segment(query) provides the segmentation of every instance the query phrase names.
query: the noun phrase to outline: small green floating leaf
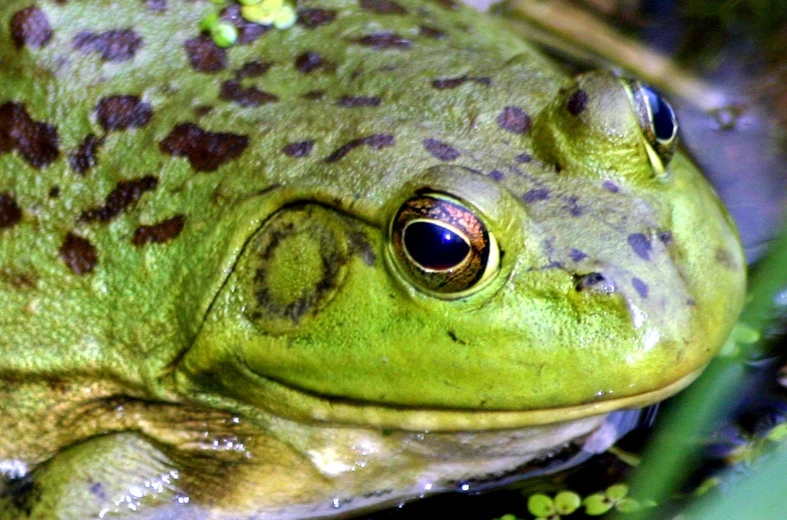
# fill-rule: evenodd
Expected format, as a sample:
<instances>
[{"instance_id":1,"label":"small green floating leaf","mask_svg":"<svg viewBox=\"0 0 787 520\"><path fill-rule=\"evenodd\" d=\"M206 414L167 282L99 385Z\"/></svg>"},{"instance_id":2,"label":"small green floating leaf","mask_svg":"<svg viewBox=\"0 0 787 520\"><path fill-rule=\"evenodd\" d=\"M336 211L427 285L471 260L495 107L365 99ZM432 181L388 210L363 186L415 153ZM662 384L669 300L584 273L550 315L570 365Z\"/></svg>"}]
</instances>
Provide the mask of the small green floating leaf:
<instances>
[{"instance_id":1,"label":"small green floating leaf","mask_svg":"<svg viewBox=\"0 0 787 520\"><path fill-rule=\"evenodd\" d=\"M537 517L548 517L557 514L553 500L549 496L539 493L531 495L528 499L528 511L533 515Z\"/></svg>"},{"instance_id":2,"label":"small green floating leaf","mask_svg":"<svg viewBox=\"0 0 787 520\"><path fill-rule=\"evenodd\" d=\"M581 497L576 493L572 491L560 491L555 497L553 501L556 512L561 515L570 515L580 507L581 503Z\"/></svg>"},{"instance_id":3,"label":"small green floating leaf","mask_svg":"<svg viewBox=\"0 0 787 520\"><path fill-rule=\"evenodd\" d=\"M237 40L238 34L236 27L230 23L226 22L219 22L211 31L211 36L214 43L218 46L224 48L232 46Z\"/></svg>"},{"instance_id":4,"label":"small green floating leaf","mask_svg":"<svg viewBox=\"0 0 787 520\"><path fill-rule=\"evenodd\" d=\"M592 516L599 516L604 514L610 510L613 505L606 495L599 493L591 494L583 500L583 504L585 507L586 514Z\"/></svg>"}]
</instances>

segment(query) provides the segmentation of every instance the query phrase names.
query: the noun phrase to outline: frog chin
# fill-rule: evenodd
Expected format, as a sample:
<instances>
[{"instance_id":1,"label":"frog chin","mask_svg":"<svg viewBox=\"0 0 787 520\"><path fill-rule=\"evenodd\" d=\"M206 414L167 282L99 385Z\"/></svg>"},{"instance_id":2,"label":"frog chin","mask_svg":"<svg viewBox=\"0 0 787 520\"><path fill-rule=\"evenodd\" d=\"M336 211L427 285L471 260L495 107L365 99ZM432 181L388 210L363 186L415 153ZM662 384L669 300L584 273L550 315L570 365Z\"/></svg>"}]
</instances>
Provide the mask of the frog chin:
<instances>
[{"instance_id":1,"label":"frog chin","mask_svg":"<svg viewBox=\"0 0 787 520\"><path fill-rule=\"evenodd\" d=\"M248 386L244 385L245 392L239 393L236 386L228 387L233 396L280 417L299 421L422 432L466 432L507 429L563 423L583 418L603 415L616 410L640 408L663 400L677 393L696 379L705 367L698 369L665 386L639 394L620 397L607 395L602 399L570 406L542 409L506 410L483 410L467 408L438 408L403 406L353 400L334 396L326 396L303 390L259 375L244 367L245 376L252 380L256 391L249 393Z\"/></svg>"}]
</instances>

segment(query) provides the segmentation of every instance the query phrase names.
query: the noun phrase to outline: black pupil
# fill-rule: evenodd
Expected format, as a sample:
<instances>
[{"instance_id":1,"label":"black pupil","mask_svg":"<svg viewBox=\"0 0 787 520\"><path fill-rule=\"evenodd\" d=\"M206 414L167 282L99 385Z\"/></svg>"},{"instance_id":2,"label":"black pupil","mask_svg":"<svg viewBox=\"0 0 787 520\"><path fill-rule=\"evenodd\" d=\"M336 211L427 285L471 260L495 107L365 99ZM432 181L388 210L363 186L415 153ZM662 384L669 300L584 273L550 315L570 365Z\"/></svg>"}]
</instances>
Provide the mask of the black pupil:
<instances>
[{"instance_id":1,"label":"black pupil","mask_svg":"<svg viewBox=\"0 0 787 520\"><path fill-rule=\"evenodd\" d=\"M654 130L656 137L661 140L667 140L671 139L674 133L676 120L674 112L671 106L655 91L646 85L642 85L643 90L651 107Z\"/></svg>"},{"instance_id":2,"label":"black pupil","mask_svg":"<svg viewBox=\"0 0 787 520\"><path fill-rule=\"evenodd\" d=\"M436 223L428 222L414 222L407 226L404 235L404 245L411 257L419 264L425 268L435 270L445 270L455 267L464 260L470 250L469 246L461 237L451 230Z\"/></svg>"}]
</instances>

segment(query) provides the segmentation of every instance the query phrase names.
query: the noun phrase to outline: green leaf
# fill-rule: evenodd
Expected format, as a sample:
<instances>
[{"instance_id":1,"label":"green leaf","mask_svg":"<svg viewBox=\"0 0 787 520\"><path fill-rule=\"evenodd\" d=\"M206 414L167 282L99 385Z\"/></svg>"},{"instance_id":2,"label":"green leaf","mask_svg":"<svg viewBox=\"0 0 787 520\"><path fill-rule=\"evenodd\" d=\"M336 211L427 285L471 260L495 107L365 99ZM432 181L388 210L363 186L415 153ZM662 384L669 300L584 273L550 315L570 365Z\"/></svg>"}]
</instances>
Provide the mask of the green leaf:
<instances>
[{"instance_id":1,"label":"green leaf","mask_svg":"<svg viewBox=\"0 0 787 520\"><path fill-rule=\"evenodd\" d=\"M576 493L572 491L561 491L554 497L554 506L558 514L563 515L570 515L580 507L581 503L581 497Z\"/></svg>"},{"instance_id":2,"label":"green leaf","mask_svg":"<svg viewBox=\"0 0 787 520\"><path fill-rule=\"evenodd\" d=\"M585 508L586 514L592 516L599 516L606 513L612 508L612 504L609 500L606 495L600 493L596 493L585 498L583 501Z\"/></svg>"},{"instance_id":3,"label":"green leaf","mask_svg":"<svg viewBox=\"0 0 787 520\"><path fill-rule=\"evenodd\" d=\"M540 517L548 517L557 513L553 501L549 496L538 493L531 495L528 499L528 510L533 516Z\"/></svg>"}]
</instances>

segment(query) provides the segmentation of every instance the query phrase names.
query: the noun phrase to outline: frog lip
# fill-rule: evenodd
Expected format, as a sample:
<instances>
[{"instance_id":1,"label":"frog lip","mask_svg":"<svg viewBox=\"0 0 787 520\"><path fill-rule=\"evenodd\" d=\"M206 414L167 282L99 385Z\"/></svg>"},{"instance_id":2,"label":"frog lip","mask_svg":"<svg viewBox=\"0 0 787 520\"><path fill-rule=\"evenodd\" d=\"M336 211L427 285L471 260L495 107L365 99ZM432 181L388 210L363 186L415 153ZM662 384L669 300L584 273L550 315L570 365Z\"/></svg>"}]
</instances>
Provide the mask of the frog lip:
<instances>
[{"instance_id":1,"label":"frog lip","mask_svg":"<svg viewBox=\"0 0 787 520\"><path fill-rule=\"evenodd\" d=\"M605 414L619 409L640 408L663 400L675 394L693 382L704 371L703 366L663 387L638 394L562 407L531 410L483 410L440 408L399 407L387 404L349 400L345 398L325 396L312 393L251 373L261 391L251 399L255 404L279 416L299 421L329 423L333 425L347 425L415 431L442 431L446 432L492 430L552 424Z\"/></svg>"}]
</instances>

